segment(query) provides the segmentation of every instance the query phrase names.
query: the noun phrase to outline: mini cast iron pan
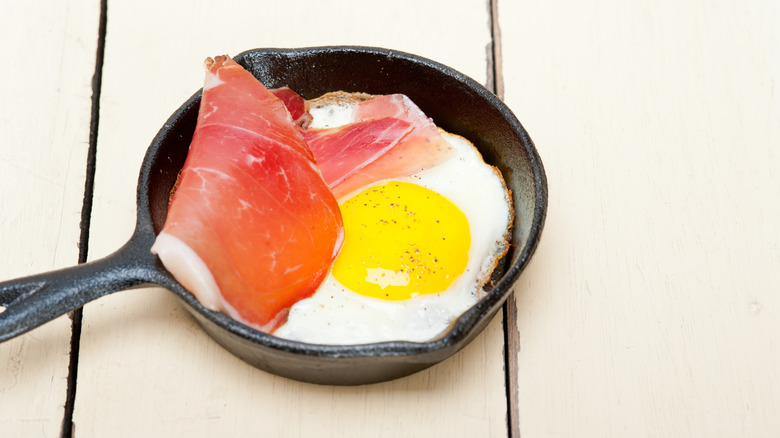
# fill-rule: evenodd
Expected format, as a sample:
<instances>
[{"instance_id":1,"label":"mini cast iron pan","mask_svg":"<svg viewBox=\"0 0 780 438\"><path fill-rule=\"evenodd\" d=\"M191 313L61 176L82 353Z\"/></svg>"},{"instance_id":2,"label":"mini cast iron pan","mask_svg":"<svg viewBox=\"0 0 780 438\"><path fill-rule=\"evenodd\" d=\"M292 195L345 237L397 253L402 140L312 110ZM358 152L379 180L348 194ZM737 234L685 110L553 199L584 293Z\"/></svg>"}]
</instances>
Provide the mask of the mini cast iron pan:
<instances>
[{"instance_id":1,"label":"mini cast iron pan","mask_svg":"<svg viewBox=\"0 0 780 438\"><path fill-rule=\"evenodd\" d=\"M288 86L308 99L336 90L377 94L402 93L408 95L439 127L474 141L488 163L500 168L511 190L515 214L510 250L493 276L493 285L485 297L454 322L446 333L427 343L393 342L345 346L316 345L284 340L249 328L220 313L207 310L167 272L150 248L166 218L169 193L184 162L196 123L201 91L197 92L172 115L152 141L141 166L137 195L137 226L129 242L113 254L96 261L70 268L0 283L0 304L8 309L0 314L0 342L12 338L106 294L143 285L156 284L168 289L181 299L206 332L222 346L251 365L278 375L313 383L347 385L374 383L408 375L431 366L451 356L470 342L488 323L512 291L513 286L532 255L540 237L547 209L547 185L542 163L529 136L510 110L494 95L473 80L443 65L414 55L385 49L362 47L318 47L298 49L257 49L242 53L234 59L250 71L269 88Z\"/></svg>"}]
</instances>

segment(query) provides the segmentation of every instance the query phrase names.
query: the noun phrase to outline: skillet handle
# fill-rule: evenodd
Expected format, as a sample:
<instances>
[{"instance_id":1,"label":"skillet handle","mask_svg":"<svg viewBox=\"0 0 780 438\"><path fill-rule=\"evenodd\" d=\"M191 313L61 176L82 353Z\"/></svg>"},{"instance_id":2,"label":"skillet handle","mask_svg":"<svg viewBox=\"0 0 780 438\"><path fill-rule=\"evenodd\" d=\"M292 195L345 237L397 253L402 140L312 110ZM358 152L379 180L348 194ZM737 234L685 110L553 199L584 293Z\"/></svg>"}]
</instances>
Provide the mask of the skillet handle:
<instances>
[{"instance_id":1,"label":"skillet handle","mask_svg":"<svg viewBox=\"0 0 780 438\"><path fill-rule=\"evenodd\" d=\"M11 339L102 296L121 290L152 282L161 274L155 267L156 258L148 249L140 250L131 241L113 254L95 261L55 271L48 272L19 279L0 282L0 305L6 308L0 315L0 343Z\"/></svg>"}]
</instances>

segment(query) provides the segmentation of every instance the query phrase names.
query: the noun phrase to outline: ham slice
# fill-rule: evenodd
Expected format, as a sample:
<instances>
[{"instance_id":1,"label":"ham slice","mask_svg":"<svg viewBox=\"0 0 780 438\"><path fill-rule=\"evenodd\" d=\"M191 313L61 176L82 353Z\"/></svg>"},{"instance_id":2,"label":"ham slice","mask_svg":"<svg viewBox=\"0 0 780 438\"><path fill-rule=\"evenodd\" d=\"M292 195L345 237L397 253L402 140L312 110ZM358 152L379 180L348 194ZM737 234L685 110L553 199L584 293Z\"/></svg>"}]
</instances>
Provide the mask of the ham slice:
<instances>
[{"instance_id":1,"label":"ham slice","mask_svg":"<svg viewBox=\"0 0 780 438\"><path fill-rule=\"evenodd\" d=\"M388 117L354 123L341 127L325 129L312 129L304 131L304 136L313 153L325 180L329 187L335 187L351 175L383 155L396 145L413 129L409 122Z\"/></svg>"},{"instance_id":2,"label":"ham slice","mask_svg":"<svg viewBox=\"0 0 780 438\"><path fill-rule=\"evenodd\" d=\"M404 136L394 147L388 148L386 152L360 166L353 172L331 187L336 197L340 198L356 190L378 181L404 177L435 166L444 162L454 155L453 149L445 139L441 136L437 127L408 97L402 94L376 96L376 97L357 103L354 114L354 122L360 122L389 117L411 123L412 131ZM315 140L309 139L309 143L316 156L320 147ZM326 166L321 162L324 174Z\"/></svg>"},{"instance_id":3,"label":"ham slice","mask_svg":"<svg viewBox=\"0 0 780 438\"><path fill-rule=\"evenodd\" d=\"M437 126L407 96L400 94L377 96L343 92L329 93L328 98L342 105L354 100L355 109L351 123L334 128L322 129L306 129L312 119L307 102L289 87L269 90L282 100L293 118L304 130L304 136L315 157L325 179L337 198L378 181L404 177L442 163L453 155L451 145L440 135Z\"/></svg>"},{"instance_id":4,"label":"ham slice","mask_svg":"<svg viewBox=\"0 0 780 438\"><path fill-rule=\"evenodd\" d=\"M343 227L337 203L318 170L313 155L282 101L269 92L257 79L227 56L207 60L207 71L196 129L178 186L170 204L165 226L152 247L168 270L209 309L222 311L234 318L263 331L271 332L285 321L290 306L313 293L326 276L343 242Z\"/></svg>"}]
</instances>

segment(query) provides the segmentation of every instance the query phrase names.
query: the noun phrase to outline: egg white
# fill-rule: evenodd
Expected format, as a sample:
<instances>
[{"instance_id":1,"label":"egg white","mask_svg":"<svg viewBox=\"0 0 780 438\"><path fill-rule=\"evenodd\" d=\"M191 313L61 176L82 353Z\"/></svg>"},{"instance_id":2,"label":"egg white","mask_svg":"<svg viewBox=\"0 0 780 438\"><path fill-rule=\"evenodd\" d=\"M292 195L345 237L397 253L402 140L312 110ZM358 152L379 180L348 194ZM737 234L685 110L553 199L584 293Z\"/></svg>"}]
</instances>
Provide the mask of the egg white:
<instances>
[{"instance_id":1,"label":"egg white","mask_svg":"<svg viewBox=\"0 0 780 438\"><path fill-rule=\"evenodd\" d=\"M422 342L431 340L446 330L453 320L478 301L483 294L482 288L487 281L499 258L507 251L509 229L512 223L512 211L509 193L499 171L485 163L476 148L464 138L441 131L457 154L444 163L413 175L395 180L414 183L435 191L447 198L460 208L468 219L471 236L468 264L464 272L442 293L421 295L404 301L387 301L362 295L346 288L330 274L314 295L295 304L290 310L287 323L277 329L273 335L288 339L310 343L340 345L400 340ZM330 105L312 107L313 127L331 127L350 122L352 109L350 104L335 103ZM340 203L350 198L348 194Z\"/></svg>"}]
</instances>

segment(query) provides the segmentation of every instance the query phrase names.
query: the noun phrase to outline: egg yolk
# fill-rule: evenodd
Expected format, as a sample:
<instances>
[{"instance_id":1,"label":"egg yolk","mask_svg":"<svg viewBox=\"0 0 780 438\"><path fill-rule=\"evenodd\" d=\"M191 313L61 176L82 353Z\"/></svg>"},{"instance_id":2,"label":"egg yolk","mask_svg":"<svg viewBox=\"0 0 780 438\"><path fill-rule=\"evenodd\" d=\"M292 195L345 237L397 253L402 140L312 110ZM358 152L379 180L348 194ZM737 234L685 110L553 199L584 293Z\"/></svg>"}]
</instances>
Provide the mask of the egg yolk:
<instances>
[{"instance_id":1,"label":"egg yolk","mask_svg":"<svg viewBox=\"0 0 780 438\"><path fill-rule=\"evenodd\" d=\"M470 231L466 216L456 205L436 192L416 184L403 182L392 182L368 188L346 201L340 206L343 218L345 235L344 244L332 270L333 276L346 287L362 295L388 300L404 300L423 294L442 292L464 271L468 261L468 252L470 245Z\"/></svg>"}]
</instances>

